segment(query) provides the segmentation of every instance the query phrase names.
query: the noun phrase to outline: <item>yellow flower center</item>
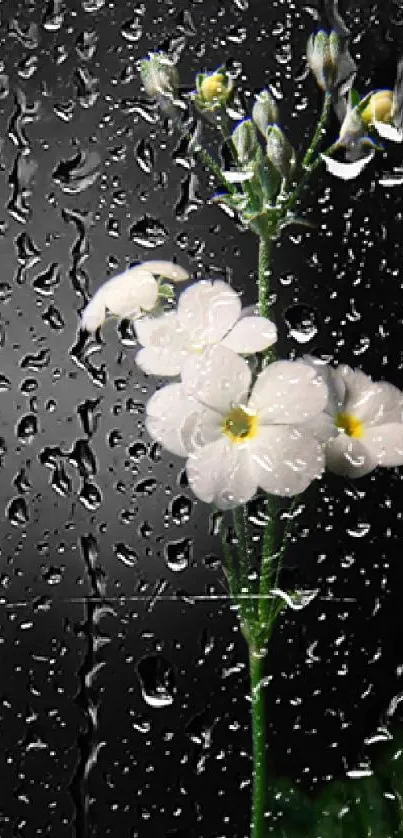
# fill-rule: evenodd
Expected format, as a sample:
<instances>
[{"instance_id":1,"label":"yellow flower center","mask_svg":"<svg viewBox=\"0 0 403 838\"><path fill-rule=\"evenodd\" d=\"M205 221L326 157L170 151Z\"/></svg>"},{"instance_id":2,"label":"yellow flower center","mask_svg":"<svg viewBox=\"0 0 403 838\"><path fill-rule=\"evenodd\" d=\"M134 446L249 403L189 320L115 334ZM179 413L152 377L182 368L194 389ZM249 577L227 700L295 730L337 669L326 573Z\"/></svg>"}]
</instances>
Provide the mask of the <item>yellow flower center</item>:
<instances>
[{"instance_id":1,"label":"yellow flower center","mask_svg":"<svg viewBox=\"0 0 403 838\"><path fill-rule=\"evenodd\" d=\"M225 91L225 78L223 74L219 73L215 73L203 79L200 86L200 91L203 98L206 102L210 102L221 97Z\"/></svg>"},{"instance_id":2,"label":"yellow flower center","mask_svg":"<svg viewBox=\"0 0 403 838\"><path fill-rule=\"evenodd\" d=\"M238 406L231 409L224 419L222 425L223 433L234 443L239 444L251 439L257 435L258 427L258 420L256 414L248 413L246 409Z\"/></svg>"},{"instance_id":3,"label":"yellow flower center","mask_svg":"<svg viewBox=\"0 0 403 838\"><path fill-rule=\"evenodd\" d=\"M371 95L371 96L366 106L359 116L367 126L376 121L384 123L390 123L393 115L394 101L393 91L389 90L381 90Z\"/></svg>"},{"instance_id":4,"label":"yellow flower center","mask_svg":"<svg viewBox=\"0 0 403 838\"><path fill-rule=\"evenodd\" d=\"M351 414L343 413L339 413L336 418L336 426L344 431L347 435L351 437L358 438L363 435L363 427L362 422Z\"/></svg>"}]
</instances>

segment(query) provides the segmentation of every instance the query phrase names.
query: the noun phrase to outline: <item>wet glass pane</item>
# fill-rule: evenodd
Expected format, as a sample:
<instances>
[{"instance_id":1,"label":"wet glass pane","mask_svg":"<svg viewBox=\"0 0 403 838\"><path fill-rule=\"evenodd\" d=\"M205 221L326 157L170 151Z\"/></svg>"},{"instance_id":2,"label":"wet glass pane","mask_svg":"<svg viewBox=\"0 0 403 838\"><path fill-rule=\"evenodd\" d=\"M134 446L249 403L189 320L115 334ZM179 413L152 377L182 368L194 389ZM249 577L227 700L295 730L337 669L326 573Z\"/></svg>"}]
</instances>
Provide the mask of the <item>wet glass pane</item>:
<instances>
[{"instance_id":1,"label":"wet glass pane","mask_svg":"<svg viewBox=\"0 0 403 838\"><path fill-rule=\"evenodd\" d=\"M135 4L122 0L4 0L0 5L1 34L0 101L1 125L0 438L2 534L0 546L0 833L1 837L241 838L397 838L403 834L402 626L401 622L403 413L401 283L402 247L403 4L398 0L383 2L162 0Z\"/></svg>"}]
</instances>

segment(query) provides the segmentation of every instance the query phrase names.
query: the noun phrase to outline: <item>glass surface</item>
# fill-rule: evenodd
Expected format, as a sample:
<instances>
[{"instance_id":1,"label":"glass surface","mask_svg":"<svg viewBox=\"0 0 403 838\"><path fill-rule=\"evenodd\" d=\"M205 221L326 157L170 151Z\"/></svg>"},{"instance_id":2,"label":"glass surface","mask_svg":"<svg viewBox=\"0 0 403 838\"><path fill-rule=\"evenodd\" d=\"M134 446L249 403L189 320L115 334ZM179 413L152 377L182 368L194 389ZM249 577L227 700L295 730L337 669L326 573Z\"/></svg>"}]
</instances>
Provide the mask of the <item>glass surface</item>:
<instances>
[{"instance_id":1,"label":"glass surface","mask_svg":"<svg viewBox=\"0 0 403 838\"><path fill-rule=\"evenodd\" d=\"M4 0L0 5L2 47L0 85L1 140L0 423L1 484L0 807L0 838L32 836L152 838L249 838L252 761L248 652L223 569L220 533L230 520L196 497L186 479L185 462L151 439L145 428L145 403L165 381L143 373L135 363L138 343L133 322L109 318L95 335L84 337L79 328L82 310L103 282L134 264L155 259L175 261L195 279L225 279L242 297L243 307L256 304L258 238L212 198L219 191L213 177L188 152L170 120L143 91L138 62L151 51L166 51L177 61L184 93L193 90L197 73L213 71L224 63L240 91L237 119L249 113L254 96L269 84L281 111L281 126L299 153L308 147L320 111L322 94L305 63L306 40L325 20L320 2L162 0L135 4L122 0L51 0L47 2ZM402 656L402 469L378 469L356 481L327 473L300 497L284 560L281 589L310 591L305 607L285 607L276 624L264 664L271 797L267 807L267 836L402 836L398 814L403 792L403 771L399 759ZM402 144L387 143L357 179L342 181L320 168L307 188L299 210L311 226L290 225L273 244L271 312L279 329L278 354L288 360L307 354L352 366L402 389L402 185L387 185L401 174ZM399 1L373 2L339 3L358 70L359 91L393 87L403 47L403 7ZM249 511L256 567L265 512L258 497ZM207 123L205 137L209 150L221 147ZM339 127L332 111L327 130L330 144ZM306 811L306 820L291 826L288 817ZM350 802L360 796L369 820Z\"/></svg>"}]
</instances>

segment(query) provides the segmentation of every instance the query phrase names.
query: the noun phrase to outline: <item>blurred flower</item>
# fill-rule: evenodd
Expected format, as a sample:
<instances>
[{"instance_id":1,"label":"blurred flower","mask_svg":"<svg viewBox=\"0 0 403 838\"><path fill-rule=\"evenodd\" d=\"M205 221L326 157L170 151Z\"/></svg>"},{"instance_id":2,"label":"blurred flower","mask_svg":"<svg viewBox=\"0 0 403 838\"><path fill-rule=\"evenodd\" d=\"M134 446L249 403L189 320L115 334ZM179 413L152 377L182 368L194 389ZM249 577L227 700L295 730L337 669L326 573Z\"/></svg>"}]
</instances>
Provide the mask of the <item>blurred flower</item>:
<instances>
[{"instance_id":1,"label":"blurred flower","mask_svg":"<svg viewBox=\"0 0 403 838\"><path fill-rule=\"evenodd\" d=\"M164 110L170 110L178 91L179 79L179 74L171 58L163 52L157 53L150 53L148 59L143 59L140 63L140 76L147 95L158 102L159 106Z\"/></svg>"},{"instance_id":2,"label":"blurred flower","mask_svg":"<svg viewBox=\"0 0 403 838\"><path fill-rule=\"evenodd\" d=\"M188 273L181 267L168 261L149 260L125 271L119 275L108 280L100 287L83 311L81 318L81 328L91 333L96 331L104 322L108 312L120 318L131 318L140 317L143 311L150 312L157 306L159 296L167 297L166 286L160 285L154 277L161 276L173 282L180 282L189 278Z\"/></svg>"},{"instance_id":3,"label":"blurred flower","mask_svg":"<svg viewBox=\"0 0 403 838\"><path fill-rule=\"evenodd\" d=\"M268 127L266 133L266 155L272 165L280 174L283 179L290 177L296 165L296 156L293 148L279 126L276 124Z\"/></svg>"},{"instance_id":4,"label":"blurred flower","mask_svg":"<svg viewBox=\"0 0 403 838\"><path fill-rule=\"evenodd\" d=\"M378 466L391 467L403 464L403 393L396 387L386 382L373 382L369 376L346 365L333 369L308 356L304 359L316 370L319 378L327 385L329 396L324 412L309 423L317 439L325 443L326 465L330 471L351 478L357 478L367 474Z\"/></svg>"},{"instance_id":5,"label":"blurred flower","mask_svg":"<svg viewBox=\"0 0 403 838\"><path fill-rule=\"evenodd\" d=\"M277 105L271 93L266 88L259 93L252 108L252 119L261 134L266 138L267 127L278 121L279 114Z\"/></svg>"},{"instance_id":6,"label":"blurred flower","mask_svg":"<svg viewBox=\"0 0 403 838\"><path fill-rule=\"evenodd\" d=\"M199 73L196 78L196 92L192 97L195 104L199 111L215 111L221 109L228 102L232 95L233 91L233 82L223 66L210 74Z\"/></svg>"},{"instance_id":7,"label":"blurred flower","mask_svg":"<svg viewBox=\"0 0 403 838\"><path fill-rule=\"evenodd\" d=\"M247 502L256 492L258 487L271 494L289 496L300 493L324 471L324 450L303 423L320 413L326 404L327 394L326 388L309 365L300 362L280 361L270 364L259 375L248 398L252 375L246 361L223 346L211 347L203 356L189 358L182 371L182 384L171 384L156 392L147 404L146 427L151 436L173 453L187 457L186 470L190 486L197 497L222 509L228 509Z\"/></svg>"},{"instance_id":8,"label":"blurred flower","mask_svg":"<svg viewBox=\"0 0 403 838\"><path fill-rule=\"evenodd\" d=\"M357 91L350 88L347 99L339 98L335 105L335 109L341 121L339 136L335 148L344 148L347 162L342 163L329 157L322 155L328 169L331 173L344 179L349 179L357 176L372 158L377 150L382 150L380 143L380 138L398 142L403 142L402 119L402 106L401 80L399 74L394 91L386 89L372 91L361 99Z\"/></svg>"},{"instance_id":9,"label":"blurred flower","mask_svg":"<svg viewBox=\"0 0 403 838\"><path fill-rule=\"evenodd\" d=\"M139 351L136 357L136 362L145 373L157 375L175 376L179 374L186 359L196 353L200 355L207 346L220 344L242 354L250 354L261 351L274 344L277 338L276 326L266 318L258 316L241 317L241 302L238 294L226 283L220 280L215 281L203 280L190 286L180 295L176 311L168 312L156 318L144 318L135 323L138 340L144 348Z\"/></svg>"},{"instance_id":10,"label":"blurred flower","mask_svg":"<svg viewBox=\"0 0 403 838\"><path fill-rule=\"evenodd\" d=\"M361 118L366 125L374 124L377 121L384 123L389 123L392 121L393 105L393 91L388 89L382 89L372 93L367 97L365 106L361 109L360 114Z\"/></svg>"},{"instance_id":11,"label":"blurred flower","mask_svg":"<svg viewBox=\"0 0 403 838\"><path fill-rule=\"evenodd\" d=\"M341 126L339 136L339 142L347 147L356 141L371 140L367 135L374 132L378 135L398 142L402 141L403 135L394 124L395 110L395 98L392 90L384 89L371 92L361 99L355 91L350 91L343 120ZM372 141L376 140L375 134Z\"/></svg>"},{"instance_id":12,"label":"blurred flower","mask_svg":"<svg viewBox=\"0 0 403 838\"><path fill-rule=\"evenodd\" d=\"M310 68L318 84L321 89L328 92L333 90L338 80L339 68L339 62L341 51L339 35L334 31L329 34L322 29L316 34L310 36L307 46L307 60Z\"/></svg>"}]
</instances>

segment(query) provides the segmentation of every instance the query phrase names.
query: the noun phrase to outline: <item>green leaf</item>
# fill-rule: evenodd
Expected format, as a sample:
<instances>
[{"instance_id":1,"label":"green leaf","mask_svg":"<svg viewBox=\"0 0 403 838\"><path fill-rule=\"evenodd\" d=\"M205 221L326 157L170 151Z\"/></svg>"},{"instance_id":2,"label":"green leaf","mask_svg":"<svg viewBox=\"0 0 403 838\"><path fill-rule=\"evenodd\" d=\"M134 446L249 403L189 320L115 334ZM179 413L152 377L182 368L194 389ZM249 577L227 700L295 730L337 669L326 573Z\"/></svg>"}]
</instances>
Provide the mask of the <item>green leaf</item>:
<instances>
[{"instance_id":1,"label":"green leaf","mask_svg":"<svg viewBox=\"0 0 403 838\"><path fill-rule=\"evenodd\" d=\"M352 107L356 107L360 102L361 101L361 97L359 93L356 89L352 88L350 90L350 102Z\"/></svg>"}]
</instances>

